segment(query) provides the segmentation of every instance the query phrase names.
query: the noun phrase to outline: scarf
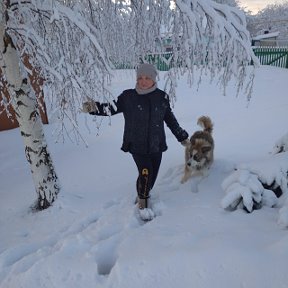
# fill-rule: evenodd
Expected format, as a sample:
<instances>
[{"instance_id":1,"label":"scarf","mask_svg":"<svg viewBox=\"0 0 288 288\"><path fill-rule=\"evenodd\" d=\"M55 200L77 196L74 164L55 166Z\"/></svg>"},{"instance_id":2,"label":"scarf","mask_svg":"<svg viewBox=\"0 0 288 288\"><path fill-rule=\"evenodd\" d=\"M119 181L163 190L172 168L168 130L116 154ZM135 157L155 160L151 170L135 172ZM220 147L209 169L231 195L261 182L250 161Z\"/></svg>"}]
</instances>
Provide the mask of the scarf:
<instances>
[{"instance_id":1,"label":"scarf","mask_svg":"<svg viewBox=\"0 0 288 288\"><path fill-rule=\"evenodd\" d=\"M137 93L141 95L144 95L152 92L156 90L157 88L157 84L156 82L153 86L147 89L143 89L145 90L139 88L137 84L136 87L136 89L135 87Z\"/></svg>"}]
</instances>

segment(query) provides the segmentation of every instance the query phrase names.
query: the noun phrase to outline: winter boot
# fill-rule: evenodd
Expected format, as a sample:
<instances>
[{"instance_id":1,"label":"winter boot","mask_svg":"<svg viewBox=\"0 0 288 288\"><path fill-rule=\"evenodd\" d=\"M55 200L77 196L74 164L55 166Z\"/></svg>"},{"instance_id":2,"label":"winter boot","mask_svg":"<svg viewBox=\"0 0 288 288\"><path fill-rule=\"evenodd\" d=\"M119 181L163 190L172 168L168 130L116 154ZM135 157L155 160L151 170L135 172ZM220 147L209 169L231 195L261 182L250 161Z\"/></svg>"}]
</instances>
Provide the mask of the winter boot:
<instances>
[{"instance_id":1,"label":"winter boot","mask_svg":"<svg viewBox=\"0 0 288 288\"><path fill-rule=\"evenodd\" d=\"M148 208L148 199L150 198L140 198L138 197L137 205L138 205L140 216L143 221L151 221L155 216L155 215L152 209Z\"/></svg>"},{"instance_id":2,"label":"winter boot","mask_svg":"<svg viewBox=\"0 0 288 288\"><path fill-rule=\"evenodd\" d=\"M148 198L144 198L144 199L138 197L137 200L138 208L141 210L147 208L148 208Z\"/></svg>"}]
</instances>

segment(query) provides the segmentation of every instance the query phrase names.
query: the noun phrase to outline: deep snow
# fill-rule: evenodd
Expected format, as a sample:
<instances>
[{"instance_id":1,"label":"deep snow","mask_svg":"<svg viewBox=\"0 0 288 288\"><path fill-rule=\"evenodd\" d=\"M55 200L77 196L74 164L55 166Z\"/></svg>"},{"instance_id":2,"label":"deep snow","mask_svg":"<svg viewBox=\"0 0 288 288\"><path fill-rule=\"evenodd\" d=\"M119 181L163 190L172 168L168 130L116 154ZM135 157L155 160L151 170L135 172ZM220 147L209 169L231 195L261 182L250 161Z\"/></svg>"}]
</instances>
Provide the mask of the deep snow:
<instances>
[{"instance_id":1,"label":"deep snow","mask_svg":"<svg viewBox=\"0 0 288 288\"><path fill-rule=\"evenodd\" d=\"M233 85L229 85L227 96L222 96L217 86L205 77L198 91L195 86L190 89L185 76L179 80L174 112L181 126L191 133L197 129L197 117L208 114L214 121L215 161L208 176L199 185L197 194L191 191L191 183L179 184L183 172L184 150L167 128L168 151L164 155L158 178L152 195L153 209L158 217L144 225L139 219L134 203L136 194L135 190L136 168L131 156L120 151L123 128L122 114L115 116L103 119L99 137L91 116L80 115L89 125L91 133L86 130L86 124L80 124L89 146L76 145L68 141L56 144L51 134L54 123L45 127L48 143L62 186L61 194L53 207L42 212L32 213L29 209L36 197L18 129L0 132L0 235L0 288L86 287L151 288L159 287L234 288L288 288L288 230L279 221L279 210L284 204L285 197L281 197L274 208L265 206L249 214L243 210L227 211L222 208L225 195L225 182L237 166L247 170L257 165L257 172L263 167L268 176L278 164L271 165L265 160L271 156L275 142L287 132L288 89L288 70L265 66L257 69L253 95L248 106L243 94L236 98ZM126 71L118 71L111 88L116 97L122 90L134 86L134 75ZM159 87L163 88L164 71L160 73Z\"/></svg>"}]
</instances>

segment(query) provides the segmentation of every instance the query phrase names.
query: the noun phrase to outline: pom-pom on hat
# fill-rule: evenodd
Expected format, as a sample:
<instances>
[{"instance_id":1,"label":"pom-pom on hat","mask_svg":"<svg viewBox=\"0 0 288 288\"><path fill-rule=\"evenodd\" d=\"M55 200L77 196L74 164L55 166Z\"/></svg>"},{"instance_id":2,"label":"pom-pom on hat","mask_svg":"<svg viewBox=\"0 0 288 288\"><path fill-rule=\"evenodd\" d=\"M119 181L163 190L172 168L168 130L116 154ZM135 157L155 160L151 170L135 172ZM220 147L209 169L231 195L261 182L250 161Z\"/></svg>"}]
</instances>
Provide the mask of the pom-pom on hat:
<instances>
[{"instance_id":1,"label":"pom-pom on hat","mask_svg":"<svg viewBox=\"0 0 288 288\"><path fill-rule=\"evenodd\" d=\"M146 76L153 80L156 83L157 71L153 65L152 64L144 63L145 64L140 64L138 68L136 73L137 77L137 79L141 76Z\"/></svg>"}]
</instances>

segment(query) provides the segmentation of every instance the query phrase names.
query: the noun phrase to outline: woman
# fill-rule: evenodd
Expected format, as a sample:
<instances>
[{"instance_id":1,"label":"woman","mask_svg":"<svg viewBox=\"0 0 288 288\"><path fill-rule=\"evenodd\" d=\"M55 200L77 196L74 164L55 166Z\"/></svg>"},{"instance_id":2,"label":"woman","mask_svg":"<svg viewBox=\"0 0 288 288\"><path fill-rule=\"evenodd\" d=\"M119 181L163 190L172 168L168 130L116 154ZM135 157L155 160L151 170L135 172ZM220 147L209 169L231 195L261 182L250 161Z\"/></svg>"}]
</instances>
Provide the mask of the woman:
<instances>
[{"instance_id":1,"label":"woman","mask_svg":"<svg viewBox=\"0 0 288 288\"><path fill-rule=\"evenodd\" d=\"M166 138L164 128L164 121L180 143L184 145L188 144L188 133L180 127L170 107L169 98L165 92L157 88L156 78L158 73L152 64L141 64L137 70L137 79L136 88L123 91L114 103L115 107L110 104L94 102L87 102L83 103L83 111L95 115L107 116L107 108L108 110L108 115L113 115L119 113L123 113L125 121L122 149L125 152L130 152L136 164L139 173L136 184L137 192L138 196L137 201L141 216L147 220L151 220L154 216L153 211L148 208L148 200L150 195L150 191L153 187L157 177L162 157L162 152L167 150Z\"/></svg>"}]
</instances>

